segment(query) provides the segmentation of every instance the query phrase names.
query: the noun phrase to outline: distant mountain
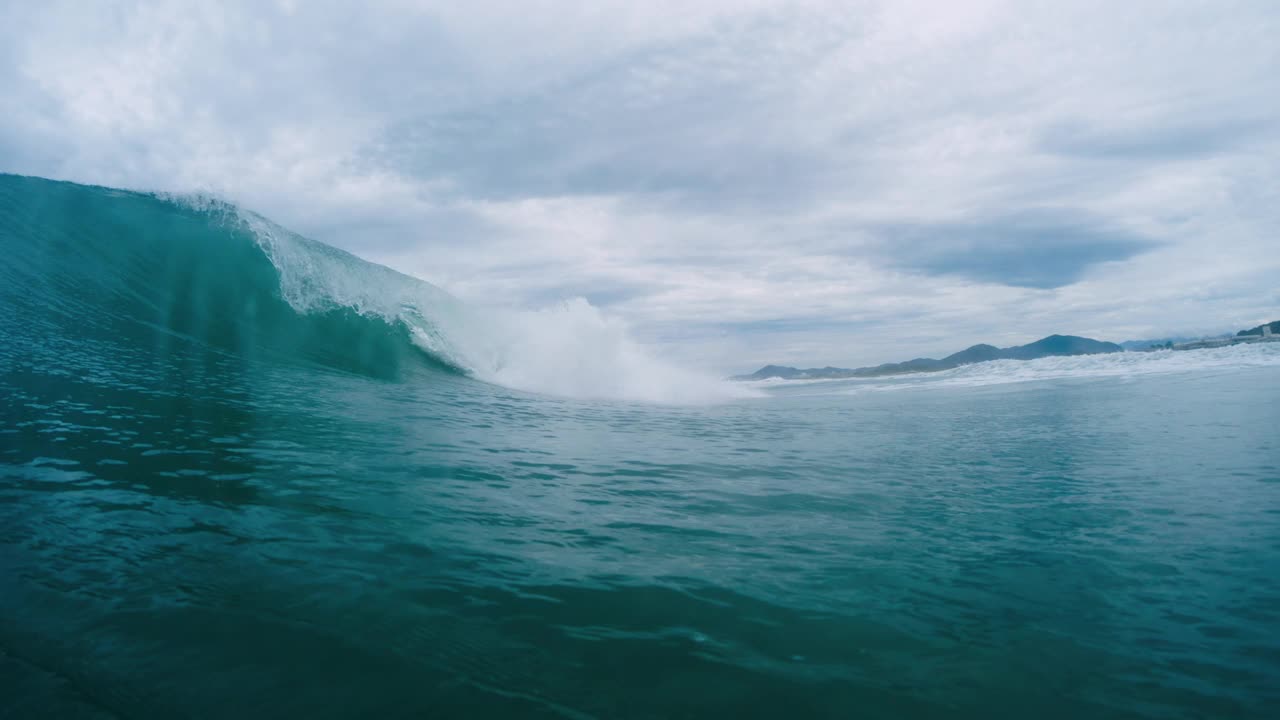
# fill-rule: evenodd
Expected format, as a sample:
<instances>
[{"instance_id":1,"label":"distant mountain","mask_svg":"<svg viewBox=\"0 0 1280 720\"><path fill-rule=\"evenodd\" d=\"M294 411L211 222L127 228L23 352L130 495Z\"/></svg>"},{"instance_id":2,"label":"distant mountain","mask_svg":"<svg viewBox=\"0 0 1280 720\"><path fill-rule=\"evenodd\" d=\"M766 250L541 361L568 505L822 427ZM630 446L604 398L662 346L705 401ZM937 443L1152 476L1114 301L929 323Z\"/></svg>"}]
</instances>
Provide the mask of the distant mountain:
<instances>
[{"instance_id":1,"label":"distant mountain","mask_svg":"<svg viewBox=\"0 0 1280 720\"><path fill-rule=\"evenodd\" d=\"M979 344L948 356L940 361L955 366L1001 359L1003 351L999 348L988 344Z\"/></svg>"},{"instance_id":2,"label":"distant mountain","mask_svg":"<svg viewBox=\"0 0 1280 720\"><path fill-rule=\"evenodd\" d=\"M1246 330L1242 330L1237 333L1237 337L1242 336L1256 335L1260 336L1264 334L1264 328L1269 328L1270 333L1274 335L1280 335L1280 321L1275 321Z\"/></svg>"},{"instance_id":3,"label":"distant mountain","mask_svg":"<svg viewBox=\"0 0 1280 720\"><path fill-rule=\"evenodd\" d=\"M1052 335L1030 344L1006 349L1001 354L1001 359L1031 360L1043 357L1084 355L1117 352L1123 351L1117 344L1075 336Z\"/></svg>"},{"instance_id":4,"label":"distant mountain","mask_svg":"<svg viewBox=\"0 0 1280 720\"><path fill-rule=\"evenodd\" d=\"M988 344L979 344L941 359L919 358L903 362L853 369L831 367L802 369L786 366L768 365L749 375L736 376L731 379L746 381L776 378L787 379L832 379L880 376L924 372L936 372L965 365L1001 359L1028 360L1044 357L1111 353L1124 351L1119 345L1076 336L1052 335L1029 344L1001 349Z\"/></svg>"}]
</instances>

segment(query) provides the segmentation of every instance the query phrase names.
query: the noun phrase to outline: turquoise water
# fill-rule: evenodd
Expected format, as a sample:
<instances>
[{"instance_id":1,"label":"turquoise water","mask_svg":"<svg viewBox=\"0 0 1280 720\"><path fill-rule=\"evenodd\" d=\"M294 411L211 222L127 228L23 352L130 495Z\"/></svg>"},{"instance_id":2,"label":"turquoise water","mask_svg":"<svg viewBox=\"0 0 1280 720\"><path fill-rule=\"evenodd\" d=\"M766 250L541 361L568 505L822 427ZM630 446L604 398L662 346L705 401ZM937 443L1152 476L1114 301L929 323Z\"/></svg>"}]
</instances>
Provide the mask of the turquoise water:
<instances>
[{"instance_id":1,"label":"turquoise water","mask_svg":"<svg viewBox=\"0 0 1280 720\"><path fill-rule=\"evenodd\" d=\"M579 388L519 352L530 328L494 330L443 293L293 235L231 207L0 175L0 717L358 717L1268 717L1280 697L1280 347L1271 346L986 364L921 378L763 386L750 395L718 385L693 393L686 377L620 346L559 360L573 369L617 355L628 364ZM642 402L647 391L698 404Z\"/></svg>"}]
</instances>

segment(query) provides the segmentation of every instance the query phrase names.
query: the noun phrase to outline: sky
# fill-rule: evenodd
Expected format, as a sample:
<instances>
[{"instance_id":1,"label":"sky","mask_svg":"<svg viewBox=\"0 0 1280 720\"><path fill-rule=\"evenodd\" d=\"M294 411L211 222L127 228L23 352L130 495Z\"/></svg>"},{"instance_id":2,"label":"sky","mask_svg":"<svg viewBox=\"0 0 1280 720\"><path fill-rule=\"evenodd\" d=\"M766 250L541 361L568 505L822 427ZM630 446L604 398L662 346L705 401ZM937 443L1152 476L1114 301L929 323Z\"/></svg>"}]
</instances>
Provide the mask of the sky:
<instances>
[{"instance_id":1,"label":"sky","mask_svg":"<svg viewBox=\"0 0 1280 720\"><path fill-rule=\"evenodd\" d=\"M584 298L657 351L691 365L726 372L750 371L766 363L851 366L946 354L975 343L1018 344L1055 332L1115 340L1215 333L1280 318L1280 5L1271 0L963 1L499 2L0 2L0 171L135 189L216 194L309 236L438 285L471 302L534 310Z\"/></svg>"}]
</instances>

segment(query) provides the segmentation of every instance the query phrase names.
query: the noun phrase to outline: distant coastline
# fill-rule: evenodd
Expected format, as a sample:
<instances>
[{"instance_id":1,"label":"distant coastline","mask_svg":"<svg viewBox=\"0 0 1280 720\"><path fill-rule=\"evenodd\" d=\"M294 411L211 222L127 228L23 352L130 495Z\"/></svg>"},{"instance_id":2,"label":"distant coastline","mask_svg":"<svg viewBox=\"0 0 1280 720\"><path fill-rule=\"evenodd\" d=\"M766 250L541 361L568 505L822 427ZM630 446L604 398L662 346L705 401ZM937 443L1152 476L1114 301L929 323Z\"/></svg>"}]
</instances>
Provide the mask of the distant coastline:
<instances>
[{"instance_id":1,"label":"distant coastline","mask_svg":"<svg viewBox=\"0 0 1280 720\"><path fill-rule=\"evenodd\" d=\"M798 380L868 378L916 373L940 372L962 366L1004 359L1015 360L1031 360L1046 357L1084 355L1125 352L1126 348L1119 344L1076 336L1055 334L1026 345L1000 348L987 344L975 345L941 359L919 358L903 362L856 368L825 367L821 368L801 368L778 365L766 365L753 373L730 377L736 381L756 381L773 379ZM1142 343L1124 343L1134 352L1150 352L1162 350L1182 351L1221 347L1238 344L1280 341L1280 321L1274 321L1227 336L1177 343L1152 343L1145 347L1134 347Z\"/></svg>"},{"instance_id":2,"label":"distant coastline","mask_svg":"<svg viewBox=\"0 0 1280 720\"><path fill-rule=\"evenodd\" d=\"M1181 343L1168 343L1163 346L1154 345L1141 351L1152 351L1164 349L1175 350L1191 350L1221 347L1245 343L1272 342L1280 341L1280 321L1275 321L1249 329L1239 331L1236 335L1213 338L1207 338Z\"/></svg>"}]
</instances>

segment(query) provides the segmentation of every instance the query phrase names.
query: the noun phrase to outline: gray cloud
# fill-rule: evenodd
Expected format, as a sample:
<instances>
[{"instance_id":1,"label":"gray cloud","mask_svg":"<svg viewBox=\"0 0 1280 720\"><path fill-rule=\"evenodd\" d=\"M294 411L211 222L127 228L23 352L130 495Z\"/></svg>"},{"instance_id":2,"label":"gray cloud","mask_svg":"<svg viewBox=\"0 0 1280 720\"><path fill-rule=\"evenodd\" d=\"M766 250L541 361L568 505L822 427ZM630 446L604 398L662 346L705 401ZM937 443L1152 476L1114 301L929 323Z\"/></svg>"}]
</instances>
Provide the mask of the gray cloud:
<instances>
[{"instance_id":1,"label":"gray cloud","mask_svg":"<svg viewBox=\"0 0 1280 720\"><path fill-rule=\"evenodd\" d=\"M1090 268L1100 263L1127 260L1155 246L1151 240L1113 228L1081 211L1061 210L1042 210L965 222L893 225L877 229L876 234L883 238L878 251L885 261L897 266L933 275L954 275L977 281L1044 289L1058 288L1079 281Z\"/></svg>"},{"instance_id":2,"label":"gray cloud","mask_svg":"<svg viewBox=\"0 0 1280 720\"><path fill-rule=\"evenodd\" d=\"M795 55L770 49L769 39L795 29L751 17L724 30L677 43L665 43L613 57L547 86L456 111L405 118L387 130L370 154L409 175L447 180L460 195L492 199L572 195L635 194L701 211L748 205L775 207L813 196L832 153L811 145L775 117L791 104L795 88L777 78L830 49L830 38Z\"/></svg>"},{"instance_id":3,"label":"gray cloud","mask_svg":"<svg viewBox=\"0 0 1280 720\"><path fill-rule=\"evenodd\" d=\"M1123 161L1172 159L1223 152L1249 146L1250 141L1276 131L1277 124L1263 120L1228 117L1197 125L1180 124L1114 128L1096 123L1070 122L1048 128L1040 137L1040 146L1044 151L1060 155Z\"/></svg>"}]
</instances>

